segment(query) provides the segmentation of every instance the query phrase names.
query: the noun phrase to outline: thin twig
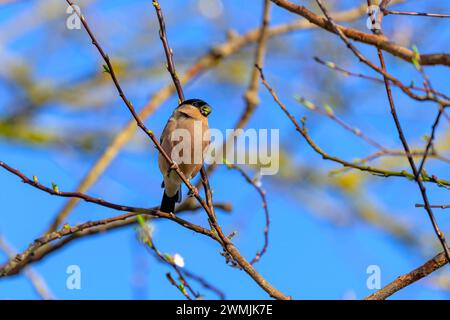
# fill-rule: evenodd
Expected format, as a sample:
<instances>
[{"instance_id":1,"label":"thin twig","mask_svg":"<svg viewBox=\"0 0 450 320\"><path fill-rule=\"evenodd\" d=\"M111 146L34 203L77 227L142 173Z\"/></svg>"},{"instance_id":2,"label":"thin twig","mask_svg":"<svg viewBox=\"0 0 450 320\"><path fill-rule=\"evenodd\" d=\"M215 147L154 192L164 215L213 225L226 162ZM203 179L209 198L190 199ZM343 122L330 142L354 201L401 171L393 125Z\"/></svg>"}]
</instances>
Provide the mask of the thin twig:
<instances>
[{"instance_id":1,"label":"thin twig","mask_svg":"<svg viewBox=\"0 0 450 320\"><path fill-rule=\"evenodd\" d=\"M450 208L450 205L429 205L430 208L445 209L446 209ZM423 204L416 204L415 207L419 207L422 208L426 206Z\"/></svg>"},{"instance_id":2,"label":"thin twig","mask_svg":"<svg viewBox=\"0 0 450 320\"><path fill-rule=\"evenodd\" d=\"M256 181L249 176L242 168L233 164L226 163L226 166L231 169L238 171L241 175L249 184L253 186L260 196L262 201L262 205L264 212L265 216L264 239L264 244L261 250L256 253L255 257L251 260L251 264L258 262L267 250L269 243L270 216L268 208L266 196L266 192L258 185Z\"/></svg>"},{"instance_id":3,"label":"thin twig","mask_svg":"<svg viewBox=\"0 0 450 320\"><path fill-rule=\"evenodd\" d=\"M333 110L328 105L328 109L319 108L317 105L310 101L305 99L304 97L298 97L297 100L306 107L311 110L317 113L325 116L329 118L335 122L340 126L363 140L373 147L382 151L386 150L386 148L376 141L362 132L362 131L355 127L347 123L335 114Z\"/></svg>"},{"instance_id":4,"label":"thin twig","mask_svg":"<svg viewBox=\"0 0 450 320\"><path fill-rule=\"evenodd\" d=\"M215 293L221 300L225 300L226 297L224 293L219 289L208 282L203 278L183 268L182 273L187 277L192 279L196 281L206 289L211 291Z\"/></svg>"},{"instance_id":5,"label":"thin twig","mask_svg":"<svg viewBox=\"0 0 450 320\"><path fill-rule=\"evenodd\" d=\"M381 9L382 13L386 16L390 14L393 15L399 15L418 16L426 17L441 18L450 18L450 14L440 14L432 13L420 12L416 12L402 11L385 9Z\"/></svg>"},{"instance_id":6,"label":"thin twig","mask_svg":"<svg viewBox=\"0 0 450 320\"><path fill-rule=\"evenodd\" d=\"M363 74L350 71L343 68L337 65L335 62L325 61L318 57L314 57L315 61L331 69L341 73L347 76L351 76L379 83L384 85L384 79L370 76ZM406 85L401 82L402 81L394 82L390 80L391 84L398 87L400 83L402 88L410 88L419 91L427 93L429 89L410 84L412 85ZM439 96L445 100L450 101L450 97L440 92L432 90L432 94ZM402 91L413 99L417 97L415 94L410 91L401 89Z\"/></svg>"},{"instance_id":7,"label":"thin twig","mask_svg":"<svg viewBox=\"0 0 450 320\"><path fill-rule=\"evenodd\" d=\"M402 150L381 150L367 156L361 159L354 161L354 163L363 164L372 161L381 157L403 157L407 154ZM430 158L434 158L446 163L450 163L450 159L441 155L437 154L437 152L433 150L428 156ZM422 157L425 155L424 151L411 150L411 155L414 157ZM344 167L344 168L333 170L333 173L339 173L351 170L354 168Z\"/></svg>"},{"instance_id":8,"label":"thin twig","mask_svg":"<svg viewBox=\"0 0 450 320\"><path fill-rule=\"evenodd\" d=\"M164 50L167 62L167 69L172 78L175 87L179 98L180 103L185 100L180 80L176 71L173 59L173 52L169 45L164 18L160 5L157 0L153 0L152 3L155 9L157 16L160 28L159 33L160 39L163 45Z\"/></svg>"},{"instance_id":9,"label":"thin twig","mask_svg":"<svg viewBox=\"0 0 450 320\"><path fill-rule=\"evenodd\" d=\"M420 176L423 170L425 163L430 152L432 148L435 137L436 132L439 122L444 111L444 106L440 105L439 104L439 109L436 117L434 122L432 126L431 134L428 139L425 149L424 154L419 166L418 171L418 175Z\"/></svg>"},{"instance_id":10,"label":"thin twig","mask_svg":"<svg viewBox=\"0 0 450 320\"><path fill-rule=\"evenodd\" d=\"M411 50L389 41L387 38L381 35L371 35L353 28L337 25L337 29L347 37L359 42L360 42L375 46L396 56L406 61L411 63L415 53ZM272 2L285 9L301 16L308 20L311 23L316 25L324 30L337 34L339 34L333 26L329 23L327 19L313 13L304 6L293 3L287 0L271 0ZM440 64L450 66L450 55L445 53L439 53L435 54L421 54L419 58L421 65L435 65ZM381 73L381 69L377 71Z\"/></svg>"},{"instance_id":11,"label":"thin twig","mask_svg":"<svg viewBox=\"0 0 450 320\"><path fill-rule=\"evenodd\" d=\"M175 280L173 278L169 272L167 274L166 272L166 277L172 285L176 287L187 299L188 300L192 300L188 293L182 285L181 283L179 284L177 284Z\"/></svg>"},{"instance_id":12,"label":"thin twig","mask_svg":"<svg viewBox=\"0 0 450 320\"><path fill-rule=\"evenodd\" d=\"M244 95L245 105L245 109L236 126L236 128L243 128L249 120L255 109L259 103L259 98L258 94L259 86L259 76L258 72L255 68L251 68L251 72L249 84L246 91ZM263 5L263 10L260 29L261 30L257 44L255 52L254 61L253 65L255 64L263 66L266 51L268 35L268 31L270 20L271 3L270 0L264 0Z\"/></svg>"},{"instance_id":13,"label":"thin twig","mask_svg":"<svg viewBox=\"0 0 450 320\"><path fill-rule=\"evenodd\" d=\"M189 301L191 299L189 295L185 288L187 288L196 299L201 295L194 291L188 282L186 281L180 268L171 257L163 254L158 250L154 243L149 226L140 215L137 219L140 226L139 240L143 242L156 256L159 260L172 267L177 274L181 284L177 284L173 279L168 277L169 281L177 287ZM170 275L169 273L166 275Z\"/></svg>"}]
</instances>

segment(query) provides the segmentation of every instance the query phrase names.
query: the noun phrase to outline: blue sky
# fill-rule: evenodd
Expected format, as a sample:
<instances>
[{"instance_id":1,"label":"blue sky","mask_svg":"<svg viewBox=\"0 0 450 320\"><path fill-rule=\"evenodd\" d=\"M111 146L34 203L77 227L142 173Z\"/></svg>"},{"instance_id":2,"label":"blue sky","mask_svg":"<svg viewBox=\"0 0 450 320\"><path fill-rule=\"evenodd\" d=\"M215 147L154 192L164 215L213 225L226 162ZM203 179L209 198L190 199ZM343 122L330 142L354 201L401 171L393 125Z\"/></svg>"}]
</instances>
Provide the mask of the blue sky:
<instances>
[{"instance_id":1,"label":"blue sky","mask_svg":"<svg viewBox=\"0 0 450 320\"><path fill-rule=\"evenodd\" d=\"M421 247L408 246L383 230L354 217L354 199L345 198L336 188L311 184L307 181L285 181L277 176L262 179L271 215L270 244L268 251L256 267L276 288L297 299L325 299L362 298L372 292L366 285L368 265L380 266L382 285L419 266L438 252L426 212L413 206L421 201L417 186L405 179L369 177L364 186L364 195L390 217L404 221L420 239ZM297 32L271 40L265 68L266 76L288 107L298 118L307 114L311 136L328 152L350 160L370 154L372 149L328 119L307 111L295 102L294 96L301 95L317 103L330 102L341 117L390 146L401 148L390 116L383 86L357 79L340 76L315 63L312 58L318 56L360 72L374 74L359 63L334 35L315 30ZM53 294L60 299L182 299L182 295L168 283L165 273L171 269L155 260L137 240L134 227L122 229L78 240L32 265L46 281ZM51 22L37 23L35 27L12 39L5 40L17 18L28 12L30 21L38 21L38 0L0 6L0 55L31 65L33 77L42 83L61 84L102 72L100 59L83 30L68 31L65 27L65 5L54 6L58 18ZM158 28L150 1L115 1L99 1L82 8L93 30L111 57L145 69L165 65L163 52L157 37ZM226 40L225 31L230 28L242 33L257 26L260 19L260 1L223 1L223 12L218 18L210 19L200 13L197 0L177 1L162 3L176 64L181 71L212 46ZM217 286L231 299L265 299L269 297L244 272L227 266L216 243L169 221L156 221L154 239L160 251L184 256L187 268ZM118 156L88 194L126 205L150 207L159 203L162 192L155 148L139 133ZM24 184L4 170L0 170L0 231L18 250L22 250L43 233L66 200L49 195ZM71 146L49 147L24 144L0 138L0 159L30 176L35 175L46 185L56 182L61 190L72 191L105 148L86 153ZM261 246L263 241L264 215L258 193L235 172L221 166L211 178L215 199L233 203L233 213L217 213L226 234L236 229L235 244L249 260ZM108 102L96 109L75 107L60 101L47 102L32 121L34 125L63 134L101 129L115 133L129 121L130 116L111 85L92 87L93 95L109 95ZM320 173L325 184L334 182L326 172L339 166L324 161L307 146L265 90L261 89L261 102L248 128L276 128L280 130L281 146L289 155L294 166L302 175L311 168ZM242 82L232 83L225 81L218 72L209 71L185 88L186 96L203 98L213 106L210 126L224 130L232 127L242 110L247 77ZM449 39L450 20L393 16L386 18L386 34L391 35L403 27L411 33L408 45L416 44L422 52L444 52ZM429 132L434 115L435 105L410 100L394 89L395 97L407 137L416 147L424 144L420 137ZM170 81L168 74L162 71L150 76L124 81L123 86L136 108L143 106L150 96ZM0 279L0 299L38 299L25 275ZM394 299L449 299L449 291L439 290L427 279L395 294ZM119 213L92 204L80 203L69 217L70 225L108 217ZM320 202L332 198L330 210L344 212L351 222L341 226L321 216L301 201L302 197ZM407 83L421 79L412 66L387 54L387 62L391 72ZM177 102L173 96L146 121L147 126L159 134ZM407 10L450 12L450 4L442 1L436 4L418 0L412 0L395 8ZM425 68L435 87L444 92L449 92L448 69L441 67ZM17 97L0 82L0 117L11 113ZM71 265L79 265L82 273L82 290L68 290L66 268ZM449 191L429 185L431 203L446 203ZM431 160L427 172L438 172L440 177L449 179L448 164ZM273 6L273 24L291 21L297 17ZM444 233L450 234L449 216L435 211ZM204 212L185 216L192 222L207 226ZM339 1L336 9L350 9L362 1ZM373 59L377 56L373 48L359 45L364 54ZM208 300L217 296L192 283ZM247 47L243 60L250 66L252 51ZM443 122L438 133L442 136L448 132L448 123ZM365 31L365 18L351 25ZM337 88L343 98L332 99L332 91ZM0 64L1 75L6 74L10 65ZM450 276L448 266L438 274ZM404 161L398 168L409 169ZM7 258L0 253L0 263Z\"/></svg>"}]
</instances>

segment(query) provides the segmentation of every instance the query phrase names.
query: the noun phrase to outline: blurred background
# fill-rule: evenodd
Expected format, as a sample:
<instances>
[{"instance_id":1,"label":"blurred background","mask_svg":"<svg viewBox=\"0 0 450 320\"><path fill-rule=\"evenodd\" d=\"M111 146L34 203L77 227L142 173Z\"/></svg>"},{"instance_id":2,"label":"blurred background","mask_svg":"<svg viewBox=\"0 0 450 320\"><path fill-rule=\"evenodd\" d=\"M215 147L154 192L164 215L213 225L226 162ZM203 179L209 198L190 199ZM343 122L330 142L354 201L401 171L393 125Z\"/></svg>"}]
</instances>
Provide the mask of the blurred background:
<instances>
[{"instance_id":1,"label":"blurred background","mask_svg":"<svg viewBox=\"0 0 450 320\"><path fill-rule=\"evenodd\" d=\"M374 292L366 286L369 265L380 266L382 286L420 265L441 251L425 210L413 206L422 201L417 185L408 179L379 177L353 170L335 172L341 166L324 160L307 145L265 89L260 88L261 101L246 128L280 129L280 169L277 175L262 177L261 184L266 193L271 219L269 248L256 267L275 287L297 299L360 299ZM0 0L0 159L49 186L54 181L62 191L73 191L115 137L131 119L109 78L102 70L103 63L84 30L71 30L66 27L67 6L64 0ZM382 84L344 75L315 62L314 57L333 62L351 71L375 75L353 56L336 36L320 29L297 29L279 33L269 39L264 70L266 77L291 112L299 119L306 115L310 136L328 153L350 161L367 157L378 150L325 116L304 107L294 99L301 96L321 107L328 104L340 118L390 150L401 149ZM43 278L54 297L61 299L180 299L184 297L165 278L168 267L157 260L137 241L135 227L129 226L101 234L78 239L30 266ZM136 109L141 110L154 95L171 83L158 33L158 23L151 1L86 0L78 2L94 33L112 60L124 89ZM211 49L259 27L262 13L262 1L176 0L161 2L178 72L182 74ZM182 255L187 268L222 290L228 299L264 299L268 297L246 273L226 265L218 244L168 221L153 222L155 244L161 252ZM136 132L87 193L116 203L145 207L158 205L162 195L156 150L141 132ZM255 44L254 40L228 54L183 86L187 98L202 98L213 106L209 126L223 130L233 128L245 108L243 96L247 88L253 64ZM0 170L0 233L15 250L21 251L45 232L67 200L49 195L24 184L4 170ZM232 212L217 211L218 219L226 233L237 232L233 240L242 253L250 260L263 245L264 213L258 192L236 172L221 165L210 177L215 200L233 205ZM446 52L450 38L450 20L392 15L384 19L383 30L390 39L406 47L416 45L421 53ZM394 96L406 136L413 149L424 148L437 108L433 103L418 103L394 88ZM450 299L450 269L445 268L393 295L394 299ZM428 173L449 180L450 132L448 119L443 119L437 132L436 147L442 158L431 158L425 167ZM0 278L0 299L35 299L40 298L25 275ZM112 216L119 213L95 205L79 202L66 220L71 225ZM145 123L159 136L177 102L177 96L156 104ZM397 10L450 13L450 2L443 0L408 0L391 7ZM388 70L404 82L421 84L421 76L412 65L386 53ZM448 67L425 67L435 89L448 94L450 90ZM380 157L370 162L373 166L400 171L411 169L403 157ZM297 21L298 16L272 5L271 27ZM82 274L80 290L68 290L66 268L78 264ZM361 0L326 1L332 12L357 9L366 2ZM437 204L448 203L448 190L427 183L430 202ZM435 209L435 215L443 231L450 237L450 219L447 212ZM366 32L366 16L363 10L359 17L341 23ZM207 226L205 213L185 213L185 219ZM376 62L376 49L357 43L364 54ZM216 299L217 295L192 282L206 299ZM317 12L315 1L296 1ZM243 166L251 177L256 176L256 168ZM0 251L0 263L7 261L7 255Z\"/></svg>"}]
</instances>

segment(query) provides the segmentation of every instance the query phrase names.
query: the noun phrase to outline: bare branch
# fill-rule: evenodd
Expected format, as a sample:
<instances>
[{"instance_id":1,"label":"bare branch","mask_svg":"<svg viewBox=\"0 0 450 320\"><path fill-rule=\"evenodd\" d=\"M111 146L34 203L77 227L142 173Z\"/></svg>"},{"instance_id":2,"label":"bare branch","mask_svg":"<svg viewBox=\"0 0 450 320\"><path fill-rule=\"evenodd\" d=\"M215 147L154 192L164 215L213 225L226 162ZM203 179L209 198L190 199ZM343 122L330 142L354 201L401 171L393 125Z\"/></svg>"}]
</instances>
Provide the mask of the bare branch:
<instances>
[{"instance_id":1,"label":"bare branch","mask_svg":"<svg viewBox=\"0 0 450 320\"><path fill-rule=\"evenodd\" d=\"M384 36L368 34L355 29L338 25L337 28L348 37L356 41L375 46L396 56L408 62L412 62L414 55L413 51L389 41ZM274 3L283 8L299 15L323 29L338 34L333 26L328 23L327 19L319 16L315 14L303 6L295 4L286 0L270 0ZM421 65L443 65L450 66L450 55L445 53L440 53L436 54L420 54L420 61Z\"/></svg>"},{"instance_id":2,"label":"bare branch","mask_svg":"<svg viewBox=\"0 0 450 320\"><path fill-rule=\"evenodd\" d=\"M394 15L398 15L417 16L427 17L440 18L450 18L450 14L439 14L433 13L419 12L403 11L384 9L384 8L381 10L385 16L390 15L388 14Z\"/></svg>"},{"instance_id":3,"label":"bare branch","mask_svg":"<svg viewBox=\"0 0 450 320\"><path fill-rule=\"evenodd\" d=\"M165 23L161 7L157 0L153 0L152 3L155 9L157 16L160 28L159 35L160 35L160 39L163 45L164 50L167 61L167 69L172 78L175 87L178 94L180 103L185 100L184 95L180 81L176 71L173 59L173 52L169 44L167 36Z\"/></svg>"},{"instance_id":4,"label":"bare branch","mask_svg":"<svg viewBox=\"0 0 450 320\"><path fill-rule=\"evenodd\" d=\"M450 208L450 205L429 205L430 208L445 209L446 209ZM422 208L426 206L423 204L417 204L414 206Z\"/></svg>"},{"instance_id":5,"label":"bare branch","mask_svg":"<svg viewBox=\"0 0 450 320\"><path fill-rule=\"evenodd\" d=\"M226 163L227 167L234 170L238 171L241 175L249 184L253 186L260 196L262 201L262 205L264 212L265 216L264 239L264 244L261 250L257 252L256 256L252 259L250 263L253 264L259 261L264 254L267 250L269 243L270 216L268 208L266 196L266 192L258 185L256 181L249 176L243 169L238 166L231 164Z\"/></svg>"},{"instance_id":6,"label":"bare branch","mask_svg":"<svg viewBox=\"0 0 450 320\"><path fill-rule=\"evenodd\" d=\"M445 253L441 252L423 265L410 272L399 277L395 280L379 290L364 299L367 300L383 300L389 297L395 293L408 286L425 277L429 275L443 266L447 264L447 259Z\"/></svg>"}]
</instances>

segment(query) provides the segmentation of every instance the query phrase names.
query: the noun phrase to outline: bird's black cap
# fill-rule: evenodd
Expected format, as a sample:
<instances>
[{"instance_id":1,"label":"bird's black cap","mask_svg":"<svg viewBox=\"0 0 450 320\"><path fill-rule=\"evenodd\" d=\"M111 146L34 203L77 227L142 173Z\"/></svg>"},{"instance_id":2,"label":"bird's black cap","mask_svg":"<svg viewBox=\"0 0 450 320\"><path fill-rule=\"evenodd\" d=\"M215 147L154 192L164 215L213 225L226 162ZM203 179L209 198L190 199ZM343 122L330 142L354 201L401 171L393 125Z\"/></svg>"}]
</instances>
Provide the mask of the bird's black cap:
<instances>
[{"instance_id":1,"label":"bird's black cap","mask_svg":"<svg viewBox=\"0 0 450 320\"><path fill-rule=\"evenodd\" d=\"M189 99L184 101L177 107L180 107L184 105L191 105L199 110L203 116L208 117L211 112L211 108L208 103L200 99Z\"/></svg>"},{"instance_id":2,"label":"bird's black cap","mask_svg":"<svg viewBox=\"0 0 450 320\"><path fill-rule=\"evenodd\" d=\"M195 107L199 108L207 104L206 102L200 99L190 99L183 101L180 105L180 106L182 105L189 104Z\"/></svg>"}]
</instances>

